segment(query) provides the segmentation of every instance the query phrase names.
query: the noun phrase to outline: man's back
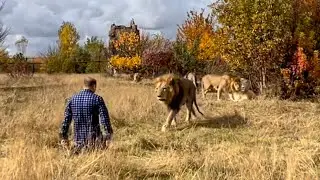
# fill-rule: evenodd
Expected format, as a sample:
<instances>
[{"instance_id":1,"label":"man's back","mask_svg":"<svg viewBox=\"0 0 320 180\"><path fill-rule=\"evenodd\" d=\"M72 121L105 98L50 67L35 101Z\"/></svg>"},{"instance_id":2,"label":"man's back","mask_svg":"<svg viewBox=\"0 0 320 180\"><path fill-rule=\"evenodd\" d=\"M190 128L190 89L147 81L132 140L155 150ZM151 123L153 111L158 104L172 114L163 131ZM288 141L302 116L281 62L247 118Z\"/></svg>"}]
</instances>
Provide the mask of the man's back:
<instances>
[{"instance_id":1,"label":"man's back","mask_svg":"<svg viewBox=\"0 0 320 180\"><path fill-rule=\"evenodd\" d=\"M96 139L102 135L100 128L99 117L100 114L101 123L107 133L112 134L112 130L111 125L109 121L109 116L108 111L105 105L103 98L95 94L90 89L85 89L71 97L67 104L65 112L65 119L62 126L62 134L65 138L69 127L69 125L72 119L74 120L74 136L76 145L81 146L96 140Z\"/></svg>"}]
</instances>

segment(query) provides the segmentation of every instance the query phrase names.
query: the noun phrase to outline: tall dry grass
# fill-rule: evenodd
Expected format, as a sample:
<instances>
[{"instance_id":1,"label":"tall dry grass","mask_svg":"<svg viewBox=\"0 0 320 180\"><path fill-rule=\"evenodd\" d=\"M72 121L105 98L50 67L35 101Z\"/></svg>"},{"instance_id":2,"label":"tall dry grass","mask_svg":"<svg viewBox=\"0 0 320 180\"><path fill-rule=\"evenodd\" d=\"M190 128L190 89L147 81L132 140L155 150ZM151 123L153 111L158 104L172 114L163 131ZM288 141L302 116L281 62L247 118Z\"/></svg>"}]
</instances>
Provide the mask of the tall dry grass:
<instances>
[{"instance_id":1,"label":"tall dry grass","mask_svg":"<svg viewBox=\"0 0 320 180\"><path fill-rule=\"evenodd\" d=\"M62 121L66 98L76 92L82 87L83 75L38 75L31 79L22 79L17 83L1 77L1 85L43 85L37 89L16 89L0 90L0 179L143 179L244 179L248 180L283 179L318 179L319 175L320 151L320 122L319 108L317 104L305 102L298 103L272 100L260 100L236 103L228 101L216 102L215 100L205 101L198 95L198 103L202 111L211 118L207 119L199 118L195 119L195 123L190 126L184 125L185 107L178 115L179 124L177 129L165 133L159 132L167 114L165 107L158 103L153 93L153 88L146 83L138 84L106 78L99 75L91 75L98 80L98 88L97 93L105 99L111 118L115 133L113 143L109 150L86 153L76 156L71 156L58 145L59 141L58 136L60 125ZM59 84L64 86L51 86L45 87L46 84Z\"/></svg>"}]
</instances>

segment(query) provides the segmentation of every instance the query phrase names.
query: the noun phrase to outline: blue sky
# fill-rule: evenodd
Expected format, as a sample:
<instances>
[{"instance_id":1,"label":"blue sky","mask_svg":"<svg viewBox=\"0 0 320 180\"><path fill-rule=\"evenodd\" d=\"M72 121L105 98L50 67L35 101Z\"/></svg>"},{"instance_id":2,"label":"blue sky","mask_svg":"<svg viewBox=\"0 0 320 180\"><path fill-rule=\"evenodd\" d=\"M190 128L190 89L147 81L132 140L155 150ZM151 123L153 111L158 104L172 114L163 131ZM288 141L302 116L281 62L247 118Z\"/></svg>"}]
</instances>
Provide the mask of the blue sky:
<instances>
[{"instance_id":1,"label":"blue sky","mask_svg":"<svg viewBox=\"0 0 320 180\"><path fill-rule=\"evenodd\" d=\"M5 44L10 54L16 53L16 49L14 42L23 35L28 39L29 43L26 54L28 56L35 56L46 50L49 45L54 45L57 39L57 32L62 21L70 21L74 23L81 36L81 43L83 43L86 37L97 36L105 41L108 40L107 34L112 23L125 25L129 25L131 19L134 18L135 22L142 31L149 31L152 33L161 33L169 38L174 38L176 33L177 25L182 23L186 17L187 10L199 10L206 7L213 0L66 0L6 0L5 8L0 13L0 22L11 29L10 34L7 38Z\"/></svg>"}]
</instances>

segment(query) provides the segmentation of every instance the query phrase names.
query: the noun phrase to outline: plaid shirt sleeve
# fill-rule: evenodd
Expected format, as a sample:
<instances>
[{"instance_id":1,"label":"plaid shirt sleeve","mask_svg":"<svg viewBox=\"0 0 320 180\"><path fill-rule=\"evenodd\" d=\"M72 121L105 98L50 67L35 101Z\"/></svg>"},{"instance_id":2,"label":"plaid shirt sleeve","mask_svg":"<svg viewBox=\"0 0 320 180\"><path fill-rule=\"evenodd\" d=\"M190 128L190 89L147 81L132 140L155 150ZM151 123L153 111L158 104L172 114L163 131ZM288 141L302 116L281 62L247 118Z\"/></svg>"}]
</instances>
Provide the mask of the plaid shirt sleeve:
<instances>
[{"instance_id":1,"label":"plaid shirt sleeve","mask_svg":"<svg viewBox=\"0 0 320 180\"><path fill-rule=\"evenodd\" d=\"M106 135L109 136L113 134L113 131L110 120L109 113L106 106L104 101L102 97L99 96L98 101L99 112L101 124L102 124L103 131L106 132Z\"/></svg>"},{"instance_id":2,"label":"plaid shirt sleeve","mask_svg":"<svg viewBox=\"0 0 320 180\"><path fill-rule=\"evenodd\" d=\"M72 118L71 104L72 98L70 98L67 103L67 105L65 109L64 116L64 122L63 120L62 125L60 135L61 138L66 139L68 138L68 132L70 124L71 124Z\"/></svg>"}]
</instances>

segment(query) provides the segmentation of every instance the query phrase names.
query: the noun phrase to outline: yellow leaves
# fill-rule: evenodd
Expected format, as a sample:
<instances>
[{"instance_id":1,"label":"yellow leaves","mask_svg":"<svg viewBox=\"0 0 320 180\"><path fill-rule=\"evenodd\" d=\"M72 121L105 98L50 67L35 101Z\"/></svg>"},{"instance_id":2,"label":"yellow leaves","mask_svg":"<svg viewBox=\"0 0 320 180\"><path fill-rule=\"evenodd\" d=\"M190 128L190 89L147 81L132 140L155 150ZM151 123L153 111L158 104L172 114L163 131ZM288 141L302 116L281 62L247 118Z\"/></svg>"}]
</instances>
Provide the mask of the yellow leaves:
<instances>
[{"instance_id":1,"label":"yellow leaves","mask_svg":"<svg viewBox=\"0 0 320 180\"><path fill-rule=\"evenodd\" d=\"M141 65L141 58L138 54L139 43L140 41L139 35L138 35L133 32L121 32L119 35L118 39L114 41L114 45L115 49L119 52L119 55L112 56L110 60L110 62L111 66L116 68L123 69L129 69L131 70L137 68Z\"/></svg>"},{"instance_id":2,"label":"yellow leaves","mask_svg":"<svg viewBox=\"0 0 320 180\"><path fill-rule=\"evenodd\" d=\"M121 32L118 39L114 41L114 46L116 50L123 54L130 56L132 56L137 53L139 45L139 35L138 35L133 32Z\"/></svg>"},{"instance_id":3,"label":"yellow leaves","mask_svg":"<svg viewBox=\"0 0 320 180\"><path fill-rule=\"evenodd\" d=\"M117 68L127 68L131 70L135 68L138 68L141 64L141 57L137 55L132 57L121 57L117 55L111 57L110 62L111 66Z\"/></svg>"},{"instance_id":4,"label":"yellow leaves","mask_svg":"<svg viewBox=\"0 0 320 180\"><path fill-rule=\"evenodd\" d=\"M210 60L214 59L215 55L216 55L215 51L213 38L213 34L209 34L208 32L204 32L200 40L199 49L198 59L201 60Z\"/></svg>"},{"instance_id":5,"label":"yellow leaves","mask_svg":"<svg viewBox=\"0 0 320 180\"><path fill-rule=\"evenodd\" d=\"M59 39L60 51L68 56L70 56L70 55L76 48L77 43L80 37L76 29L72 23L68 22L63 22L58 32Z\"/></svg>"},{"instance_id":6,"label":"yellow leaves","mask_svg":"<svg viewBox=\"0 0 320 180\"><path fill-rule=\"evenodd\" d=\"M214 33L212 25L213 22L210 15L207 16L209 17L204 17L203 12L199 13L191 11L190 15L188 12L188 18L181 27L178 28L178 39L185 41L187 43L187 47L190 52L194 47L194 43L198 41L199 42L198 49L198 54L196 54L198 60L211 60L216 56L214 39L213 38L215 34Z\"/></svg>"}]
</instances>

